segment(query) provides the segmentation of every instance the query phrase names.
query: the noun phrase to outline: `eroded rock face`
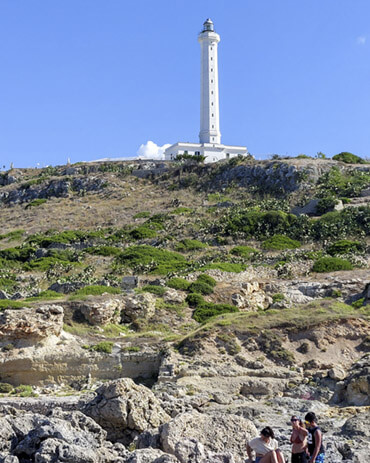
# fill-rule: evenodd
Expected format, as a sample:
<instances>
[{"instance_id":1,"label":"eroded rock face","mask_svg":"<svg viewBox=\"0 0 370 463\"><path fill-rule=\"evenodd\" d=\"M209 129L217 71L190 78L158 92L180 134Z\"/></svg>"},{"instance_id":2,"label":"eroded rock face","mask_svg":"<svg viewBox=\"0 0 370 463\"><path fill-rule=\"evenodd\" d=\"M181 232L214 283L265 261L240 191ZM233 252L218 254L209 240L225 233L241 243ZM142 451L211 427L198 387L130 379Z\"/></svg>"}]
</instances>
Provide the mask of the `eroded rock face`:
<instances>
[{"instance_id":1,"label":"eroded rock face","mask_svg":"<svg viewBox=\"0 0 370 463\"><path fill-rule=\"evenodd\" d=\"M245 457L245 449L246 441L258 435L257 429L252 422L241 417L231 414L227 415L221 414L208 415L195 412L177 415L174 419L163 425L160 429L161 448L168 453L173 454L183 463L190 461L209 461L201 459L208 456L206 455L197 459L188 459L190 454L198 454L202 455L202 452L211 452L219 456L211 461L233 461L226 455L231 453L234 457L236 463L244 461Z\"/></svg>"},{"instance_id":2,"label":"eroded rock face","mask_svg":"<svg viewBox=\"0 0 370 463\"><path fill-rule=\"evenodd\" d=\"M60 409L55 409L49 416L20 412L13 415L6 414L1 420L6 432L2 432L1 449L5 459L1 460L10 463L15 463L19 460L24 461L34 461L38 463L66 462L71 463L125 463L128 452L122 445L106 441L106 432L92 419L77 411L65 412Z\"/></svg>"},{"instance_id":3,"label":"eroded rock face","mask_svg":"<svg viewBox=\"0 0 370 463\"><path fill-rule=\"evenodd\" d=\"M114 440L119 440L125 443L129 442L141 432L147 429L156 428L170 419L161 407L159 402L151 391L147 388L140 385L136 385L130 378L123 378L109 382L97 389L97 394L94 400L87 404L84 412L107 430L109 439Z\"/></svg>"},{"instance_id":4,"label":"eroded rock face","mask_svg":"<svg viewBox=\"0 0 370 463\"><path fill-rule=\"evenodd\" d=\"M36 308L24 308L17 310L9 309L0 314L0 337L4 340L15 340L27 338L32 338L39 339L46 338L52 335L60 336L63 326L63 307L56 305L46 305Z\"/></svg>"},{"instance_id":5,"label":"eroded rock face","mask_svg":"<svg viewBox=\"0 0 370 463\"><path fill-rule=\"evenodd\" d=\"M354 364L347 377L342 381L337 384L337 388L334 397L334 402L339 403L344 402L349 405L362 406L370 405L370 356L368 354Z\"/></svg>"},{"instance_id":6,"label":"eroded rock face","mask_svg":"<svg viewBox=\"0 0 370 463\"><path fill-rule=\"evenodd\" d=\"M145 293L141 294L130 295L125 298L124 303L123 318L125 322L134 322L140 319L147 319L153 316L155 312L155 306L156 298L150 293Z\"/></svg>"},{"instance_id":7,"label":"eroded rock face","mask_svg":"<svg viewBox=\"0 0 370 463\"><path fill-rule=\"evenodd\" d=\"M126 461L128 463L178 463L179 461L175 456L167 454L158 449L150 448L145 449L140 449L133 452Z\"/></svg>"},{"instance_id":8,"label":"eroded rock face","mask_svg":"<svg viewBox=\"0 0 370 463\"><path fill-rule=\"evenodd\" d=\"M186 295L182 292L170 288L164 293L163 298L165 302L172 304L181 304L185 299Z\"/></svg>"},{"instance_id":9,"label":"eroded rock face","mask_svg":"<svg viewBox=\"0 0 370 463\"><path fill-rule=\"evenodd\" d=\"M72 304L72 309L80 311L88 322L93 325L105 325L109 323L118 323L120 319L120 312L123 306L122 299L103 295L100 297L89 297L83 301L77 301Z\"/></svg>"}]
</instances>

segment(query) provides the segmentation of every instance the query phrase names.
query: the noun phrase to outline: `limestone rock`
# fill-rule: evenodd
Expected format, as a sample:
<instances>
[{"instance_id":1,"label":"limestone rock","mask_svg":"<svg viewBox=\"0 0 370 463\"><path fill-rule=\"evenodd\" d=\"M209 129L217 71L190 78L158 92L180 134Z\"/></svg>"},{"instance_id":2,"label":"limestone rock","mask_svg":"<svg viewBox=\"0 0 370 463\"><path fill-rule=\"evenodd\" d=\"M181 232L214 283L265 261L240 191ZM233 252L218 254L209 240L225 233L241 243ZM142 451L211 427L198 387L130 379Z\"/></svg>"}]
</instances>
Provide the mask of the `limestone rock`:
<instances>
[{"instance_id":1,"label":"limestone rock","mask_svg":"<svg viewBox=\"0 0 370 463\"><path fill-rule=\"evenodd\" d=\"M208 415L195 412L190 413L186 413L178 415L169 422L160 427L160 431L162 448L165 452L176 455L179 460L184 463L190 461L198 462L203 460L195 459L187 460L191 449L191 454L198 453L202 455L204 445L205 451L217 454L231 453L234 457L237 463L241 463L245 458L245 442L253 437L257 436L258 432L253 423L241 417L232 414L228 415L220 414ZM217 459L208 461L233 461L225 456L223 460Z\"/></svg>"},{"instance_id":2,"label":"limestone rock","mask_svg":"<svg viewBox=\"0 0 370 463\"><path fill-rule=\"evenodd\" d=\"M354 364L345 380L337 384L337 388L333 398L333 401L337 403L345 402L349 405L362 406L370 405L370 356L365 356Z\"/></svg>"},{"instance_id":3,"label":"limestone rock","mask_svg":"<svg viewBox=\"0 0 370 463\"><path fill-rule=\"evenodd\" d=\"M260 287L259 283L257 281L253 282L247 282L242 284L242 286L237 293L232 294L232 303L242 310L256 311L260 308L263 308L268 305L267 297L263 290Z\"/></svg>"},{"instance_id":4,"label":"limestone rock","mask_svg":"<svg viewBox=\"0 0 370 463\"><path fill-rule=\"evenodd\" d=\"M337 366L335 366L328 371L328 376L332 379L339 381L340 381L344 380L346 376L346 372L341 367Z\"/></svg>"},{"instance_id":5,"label":"limestone rock","mask_svg":"<svg viewBox=\"0 0 370 463\"><path fill-rule=\"evenodd\" d=\"M163 297L164 301L171 304L181 304L185 299L185 294L181 292L174 289L169 289L164 293Z\"/></svg>"},{"instance_id":6,"label":"limestone rock","mask_svg":"<svg viewBox=\"0 0 370 463\"><path fill-rule=\"evenodd\" d=\"M147 319L153 316L155 312L155 304L156 300L155 296L150 293L144 293L142 294L129 295L125 298L124 303L123 318L125 322L134 322L139 319Z\"/></svg>"},{"instance_id":7,"label":"limestone rock","mask_svg":"<svg viewBox=\"0 0 370 463\"><path fill-rule=\"evenodd\" d=\"M96 390L97 396L85 407L85 413L90 416L105 429L107 430L109 439L117 440L121 440L126 443L129 442L140 433L151 428L155 428L169 420L170 418L161 407L159 402L151 391L147 388L141 385L136 385L130 378L122 378L117 380L108 382Z\"/></svg>"},{"instance_id":8,"label":"limestone rock","mask_svg":"<svg viewBox=\"0 0 370 463\"><path fill-rule=\"evenodd\" d=\"M256 396L271 396L283 391L285 387L285 381L279 380L275 380L271 378L258 379L256 378L252 378L247 380L243 383L241 387L240 392L243 396L247 396L251 395Z\"/></svg>"},{"instance_id":9,"label":"limestone rock","mask_svg":"<svg viewBox=\"0 0 370 463\"><path fill-rule=\"evenodd\" d=\"M121 299L103 295L102 297L91 296L83 301L76 301L72 303L72 309L80 311L88 322L93 325L105 325L109 323L118 323L120 320L120 313L123 306Z\"/></svg>"},{"instance_id":10,"label":"limestone rock","mask_svg":"<svg viewBox=\"0 0 370 463\"><path fill-rule=\"evenodd\" d=\"M57 461L69 463L125 463L125 459L128 453L123 446L115 446L110 442L106 441L106 432L90 418L79 412L64 412L60 409L55 409L49 416L20 412L14 416L8 415L4 417L12 431L11 439L8 443L8 455L4 461L10 463L18 462L17 456L22 461L34 461L38 463L53 463Z\"/></svg>"},{"instance_id":11,"label":"limestone rock","mask_svg":"<svg viewBox=\"0 0 370 463\"><path fill-rule=\"evenodd\" d=\"M46 338L52 335L60 336L63 326L63 307L56 305L47 305L36 308L25 308L17 310L9 309L0 314L0 336L3 340L8 339L15 340L25 338Z\"/></svg>"},{"instance_id":12,"label":"limestone rock","mask_svg":"<svg viewBox=\"0 0 370 463\"><path fill-rule=\"evenodd\" d=\"M136 450L130 455L126 461L126 463L178 463L179 461L175 456L167 454L158 449L148 448L146 449L142 449Z\"/></svg>"}]
</instances>

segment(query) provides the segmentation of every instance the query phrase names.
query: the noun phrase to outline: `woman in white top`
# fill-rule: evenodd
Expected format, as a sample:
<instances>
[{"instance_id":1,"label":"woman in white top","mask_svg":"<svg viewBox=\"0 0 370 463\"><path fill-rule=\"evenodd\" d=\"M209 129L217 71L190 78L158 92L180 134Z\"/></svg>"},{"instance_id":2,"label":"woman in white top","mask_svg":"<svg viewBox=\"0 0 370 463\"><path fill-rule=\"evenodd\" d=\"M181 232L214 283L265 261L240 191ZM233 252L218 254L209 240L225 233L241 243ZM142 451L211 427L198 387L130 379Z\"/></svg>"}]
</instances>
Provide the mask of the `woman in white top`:
<instances>
[{"instance_id":1,"label":"woman in white top","mask_svg":"<svg viewBox=\"0 0 370 463\"><path fill-rule=\"evenodd\" d=\"M256 455L255 463L285 463L284 457L278 448L278 443L274 435L273 430L269 427L265 427L261 432L260 437L255 438L247 443L247 451L249 462L253 461L252 458L252 451L255 451Z\"/></svg>"}]
</instances>

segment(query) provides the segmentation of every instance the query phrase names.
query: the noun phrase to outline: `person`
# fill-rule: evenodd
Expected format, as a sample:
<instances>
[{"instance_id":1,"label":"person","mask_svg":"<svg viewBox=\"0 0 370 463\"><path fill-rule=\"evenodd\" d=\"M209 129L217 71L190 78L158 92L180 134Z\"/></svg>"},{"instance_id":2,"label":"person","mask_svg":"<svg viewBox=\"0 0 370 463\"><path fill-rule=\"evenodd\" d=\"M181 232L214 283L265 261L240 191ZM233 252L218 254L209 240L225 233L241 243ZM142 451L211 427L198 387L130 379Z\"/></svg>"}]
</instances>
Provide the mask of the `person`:
<instances>
[{"instance_id":1,"label":"person","mask_svg":"<svg viewBox=\"0 0 370 463\"><path fill-rule=\"evenodd\" d=\"M251 440L247 443L247 451L249 462L253 461L252 458L252 451L255 451L256 455L255 463L286 463L283 455L278 448L278 443L275 438L274 433L270 426L266 426L261 432L260 437L257 437Z\"/></svg>"},{"instance_id":2,"label":"person","mask_svg":"<svg viewBox=\"0 0 370 463\"><path fill-rule=\"evenodd\" d=\"M292 433L290 439L291 444L292 442L292 454L291 463L307 463L307 441L308 431L305 429L303 421L295 415L291 416L292 429Z\"/></svg>"},{"instance_id":3,"label":"person","mask_svg":"<svg viewBox=\"0 0 370 463\"><path fill-rule=\"evenodd\" d=\"M321 430L317 424L317 420L316 416L314 412L310 412L305 415L305 421L308 428L308 447L309 457L308 463L324 463L325 457L325 450L324 450L322 434Z\"/></svg>"}]
</instances>

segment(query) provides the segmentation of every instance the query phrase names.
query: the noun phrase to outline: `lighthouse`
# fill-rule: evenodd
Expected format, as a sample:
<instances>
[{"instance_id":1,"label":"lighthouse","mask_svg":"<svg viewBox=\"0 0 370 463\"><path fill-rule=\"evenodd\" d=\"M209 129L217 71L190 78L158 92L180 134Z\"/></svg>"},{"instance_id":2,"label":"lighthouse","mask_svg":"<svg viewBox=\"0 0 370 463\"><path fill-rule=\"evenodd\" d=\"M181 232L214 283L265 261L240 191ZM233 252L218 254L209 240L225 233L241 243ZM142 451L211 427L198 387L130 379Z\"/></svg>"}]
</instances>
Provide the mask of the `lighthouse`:
<instances>
[{"instance_id":1,"label":"lighthouse","mask_svg":"<svg viewBox=\"0 0 370 463\"><path fill-rule=\"evenodd\" d=\"M221 135L219 127L219 103L218 80L218 58L217 50L220 37L214 30L214 25L210 18L204 22L202 32L198 35L198 40L201 50L201 59L200 86L201 90L200 95L200 128L199 139L200 143L212 143L221 144Z\"/></svg>"},{"instance_id":2,"label":"lighthouse","mask_svg":"<svg viewBox=\"0 0 370 463\"><path fill-rule=\"evenodd\" d=\"M211 19L207 19L204 23L201 31L198 36L198 41L200 45L200 122L199 143L178 142L168 147L165 151L165 160L175 160L178 155L185 154L197 156L205 156L205 162L209 163L238 156L247 154L247 148L243 146L227 145L221 145L219 99L218 76L218 45L220 41L220 35L215 32L213 23Z\"/></svg>"}]
</instances>

